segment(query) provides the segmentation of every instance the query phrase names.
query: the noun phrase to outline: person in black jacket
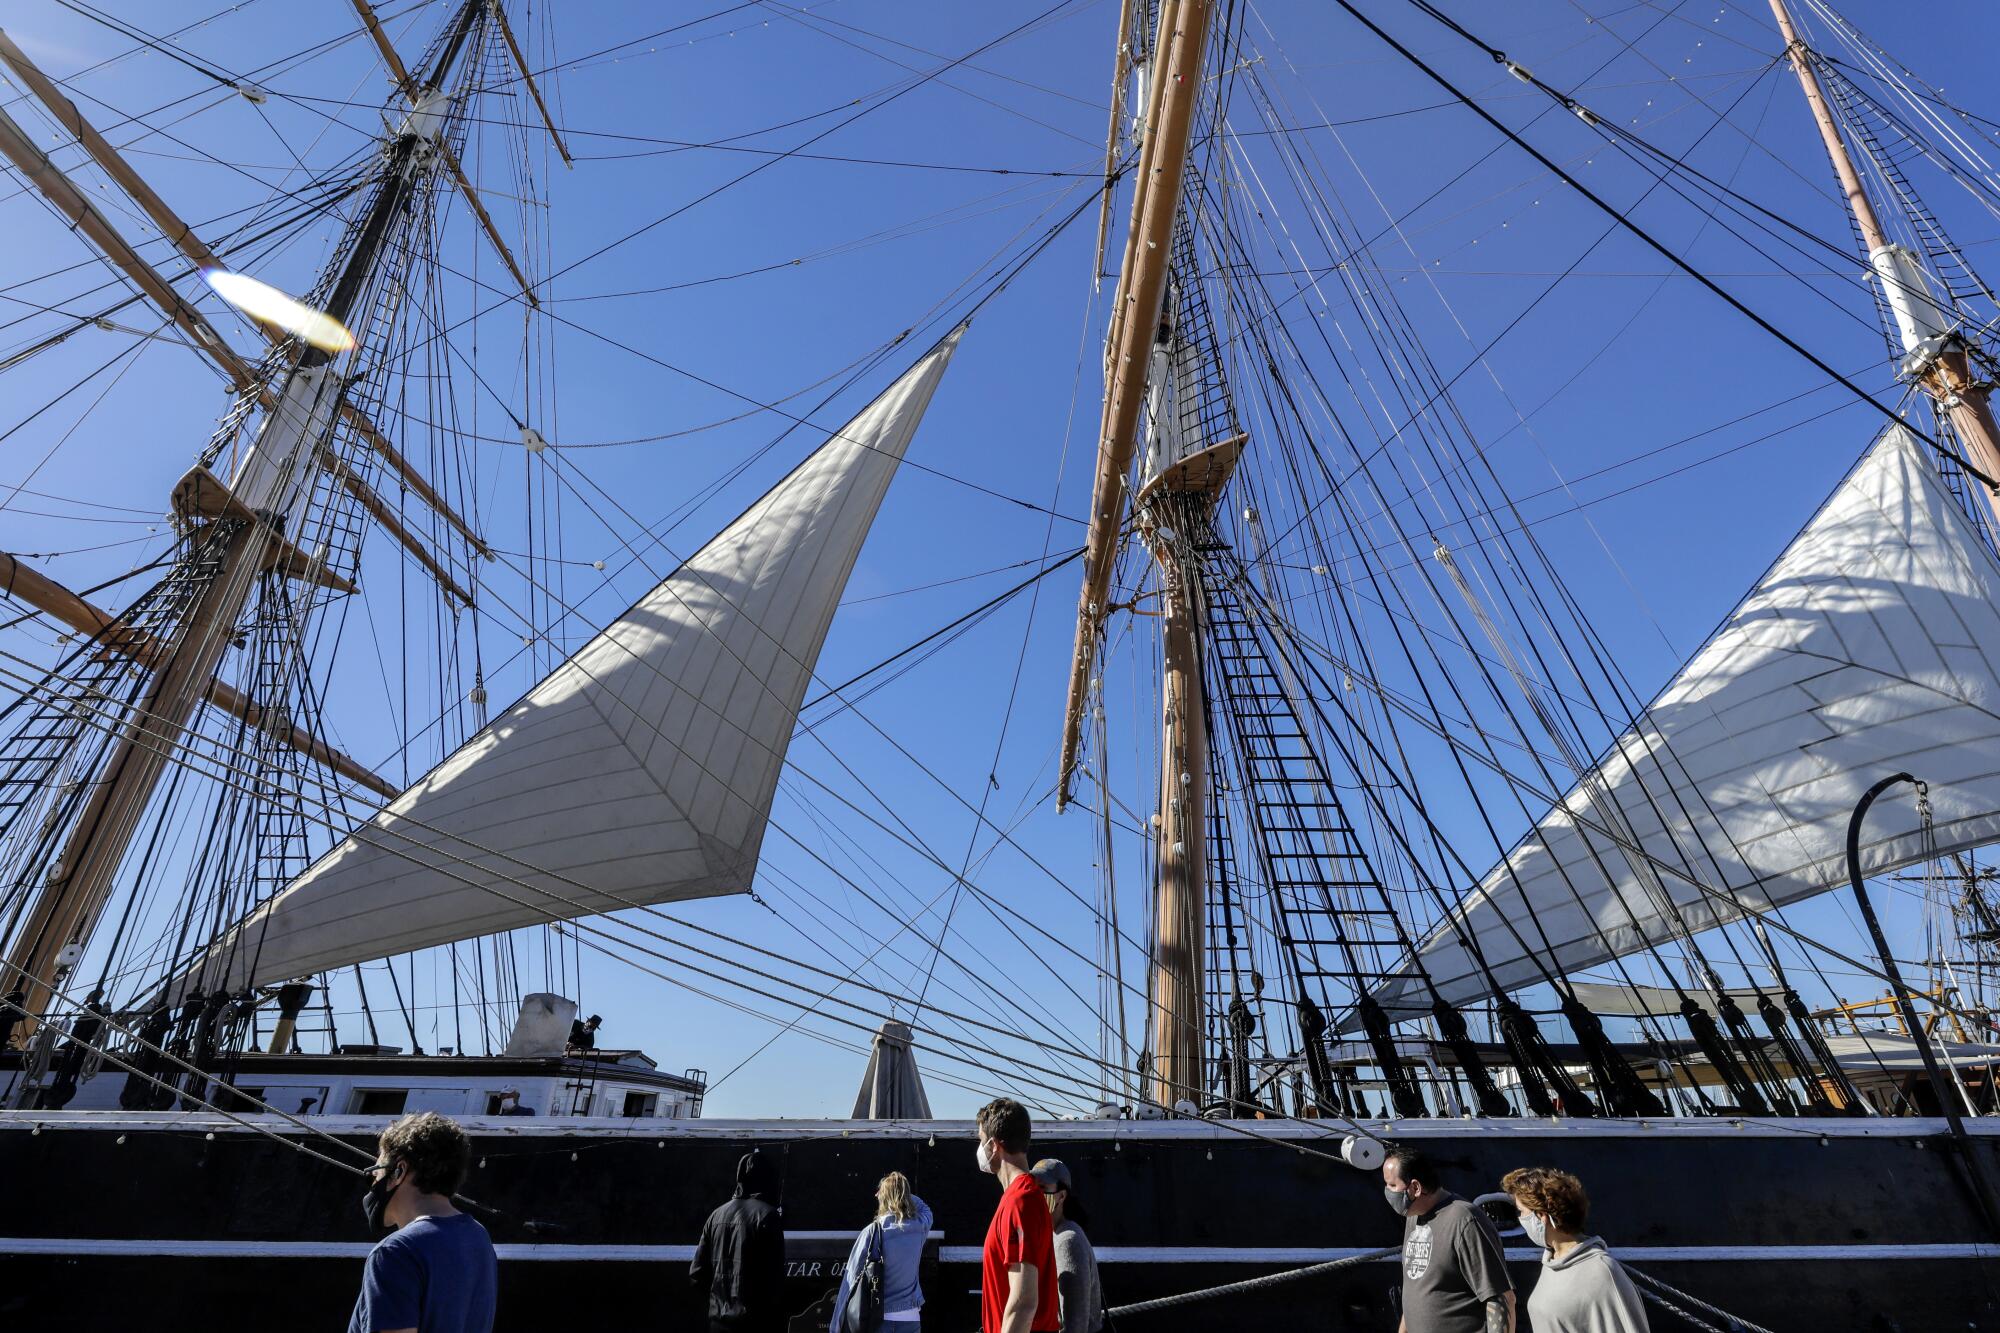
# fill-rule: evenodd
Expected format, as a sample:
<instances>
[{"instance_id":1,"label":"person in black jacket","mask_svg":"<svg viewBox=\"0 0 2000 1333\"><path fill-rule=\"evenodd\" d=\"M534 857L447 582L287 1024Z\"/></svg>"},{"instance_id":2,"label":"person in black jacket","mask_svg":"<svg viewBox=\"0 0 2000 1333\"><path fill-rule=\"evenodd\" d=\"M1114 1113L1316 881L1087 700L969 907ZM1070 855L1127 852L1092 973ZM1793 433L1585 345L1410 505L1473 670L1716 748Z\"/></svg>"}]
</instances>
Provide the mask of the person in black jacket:
<instances>
[{"instance_id":1,"label":"person in black jacket","mask_svg":"<svg viewBox=\"0 0 2000 1333\"><path fill-rule=\"evenodd\" d=\"M787 1322L784 1311L785 1245L780 1203L781 1183L776 1164L754 1149L738 1161L734 1196L708 1216L690 1268L691 1282L708 1293L708 1326L711 1333L783 1333Z\"/></svg>"}]
</instances>

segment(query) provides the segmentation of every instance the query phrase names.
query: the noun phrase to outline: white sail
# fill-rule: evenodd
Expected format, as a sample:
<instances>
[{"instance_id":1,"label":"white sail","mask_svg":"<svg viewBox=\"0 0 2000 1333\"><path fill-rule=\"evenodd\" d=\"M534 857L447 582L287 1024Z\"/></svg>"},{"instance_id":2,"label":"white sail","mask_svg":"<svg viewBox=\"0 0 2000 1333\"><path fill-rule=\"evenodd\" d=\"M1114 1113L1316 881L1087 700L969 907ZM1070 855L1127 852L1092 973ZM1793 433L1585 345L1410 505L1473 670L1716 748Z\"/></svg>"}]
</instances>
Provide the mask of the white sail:
<instances>
[{"instance_id":1,"label":"white sail","mask_svg":"<svg viewBox=\"0 0 2000 1333\"><path fill-rule=\"evenodd\" d=\"M1558 976L1671 939L1675 930L1663 893L1690 929L1699 930L1846 884L1845 835L1851 813L1867 786L1902 769L1929 783L1938 849L1964 849L2000 838L2000 569L1922 449L1901 427L1886 432L1728 620L1599 762L1592 782L1579 782L1455 909L1459 930L1443 924L1418 947L1423 967L1451 1002L1483 997L1492 989L1458 936L1470 934L1503 992L1542 979L1530 949ZM1912 800L1895 798L1877 805L1864 828L1861 863L1873 875L1923 859L1923 838ZM1377 993L1392 1015L1428 1012L1430 999L1416 966L1407 962Z\"/></svg>"},{"instance_id":2,"label":"white sail","mask_svg":"<svg viewBox=\"0 0 2000 1333\"><path fill-rule=\"evenodd\" d=\"M721 533L441 764L216 942L173 990L241 988L542 922L749 889L789 738L836 606L884 495L962 333L957 329Z\"/></svg>"}]
</instances>

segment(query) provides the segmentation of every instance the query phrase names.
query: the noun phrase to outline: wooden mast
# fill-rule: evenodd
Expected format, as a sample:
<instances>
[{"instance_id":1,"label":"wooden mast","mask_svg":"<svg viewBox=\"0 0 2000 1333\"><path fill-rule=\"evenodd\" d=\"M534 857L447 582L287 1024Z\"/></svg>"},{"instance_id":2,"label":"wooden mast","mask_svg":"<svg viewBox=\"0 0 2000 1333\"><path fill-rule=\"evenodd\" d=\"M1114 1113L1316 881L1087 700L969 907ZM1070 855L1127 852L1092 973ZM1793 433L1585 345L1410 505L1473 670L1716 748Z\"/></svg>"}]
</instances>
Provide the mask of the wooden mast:
<instances>
[{"instance_id":1,"label":"wooden mast","mask_svg":"<svg viewBox=\"0 0 2000 1333\"><path fill-rule=\"evenodd\" d=\"M489 241L518 284L530 305L539 308L540 304L533 287L500 234L476 189L448 144L441 142L436 146L440 157ZM414 105L421 93L387 36L369 0L351 0L382 57L394 84ZM496 3L495 15L502 13Z\"/></svg>"},{"instance_id":2,"label":"wooden mast","mask_svg":"<svg viewBox=\"0 0 2000 1333\"><path fill-rule=\"evenodd\" d=\"M1200 95L1211 6L1207 0L1161 0L1151 48L1133 205L1107 330L1104 398L1077 625L1063 727L1057 793L1058 809L1066 805L1078 758L1081 725L1127 505L1127 487L1169 286L1170 257L1193 122ZM1149 1046L1153 1062L1147 1090L1161 1106L1199 1098L1203 1083L1204 888L1207 750L1196 598L1172 535L1170 498L1163 488L1152 497L1163 507L1140 516L1145 539L1160 566L1164 663L1159 803L1156 820L1158 878L1154 915ZM1122 11L1108 161L1115 160L1133 7Z\"/></svg>"},{"instance_id":3,"label":"wooden mast","mask_svg":"<svg viewBox=\"0 0 2000 1333\"><path fill-rule=\"evenodd\" d=\"M1085 568L1067 696L1057 790L1058 809L1065 805L1077 762L1081 720L1108 600L1113 566L1126 509L1126 478L1131 466L1166 285L1172 231L1179 204L1194 112L1202 82L1206 35L1211 13L1210 0L1162 0L1154 44L1143 140L1135 177L1135 198L1107 332L1106 387L1084 562Z\"/></svg>"},{"instance_id":4,"label":"wooden mast","mask_svg":"<svg viewBox=\"0 0 2000 1333\"><path fill-rule=\"evenodd\" d=\"M1159 794L1155 828L1157 873L1153 937L1149 1046L1153 1061L1150 1085L1152 1100L1165 1107L1186 1099L1198 1106L1206 1084L1204 1042L1207 925L1206 838L1210 802L1208 724L1203 676L1201 627L1205 616L1189 543L1204 539L1217 498L1240 457L1246 437L1241 435L1164 460L1167 464L1142 486L1135 503L1139 530L1159 569L1163 664ZM1166 431L1170 447L1180 447L1177 428ZM1172 375L1172 356L1162 357Z\"/></svg>"},{"instance_id":5,"label":"wooden mast","mask_svg":"<svg viewBox=\"0 0 2000 1333\"><path fill-rule=\"evenodd\" d=\"M113 889L113 879L200 699L207 694L234 629L274 548L287 544L282 528L307 490L345 389L327 354L311 350L289 371L253 447L246 452L226 490L199 467L176 489L223 490L222 508L197 550L181 564L194 591L189 608L160 646L160 660L135 706L128 710L79 812L13 939L0 978L0 992L23 992L26 1018L17 1032L29 1031L85 944ZM347 324L403 207L426 174L431 144L442 139L450 120L450 101L439 91L467 43L483 3L465 0L427 88L430 95L396 135L377 193L328 302L328 314ZM261 396L261 384L242 389Z\"/></svg>"},{"instance_id":6,"label":"wooden mast","mask_svg":"<svg viewBox=\"0 0 2000 1333\"><path fill-rule=\"evenodd\" d=\"M1203 1029L1206 906L1207 726L1195 589L1177 552L1172 529L1147 522L1149 543L1160 573L1163 658L1160 781L1156 836L1157 885L1154 922L1150 1050L1153 1056L1152 1100L1169 1107L1184 1099L1199 1104L1203 1078Z\"/></svg>"},{"instance_id":7,"label":"wooden mast","mask_svg":"<svg viewBox=\"0 0 2000 1333\"><path fill-rule=\"evenodd\" d=\"M177 325L193 332L193 345L214 361L238 390L255 380L255 367L226 344L191 303L181 298L164 276L137 254L89 199L5 113L0 110L0 152L13 160L42 195L53 203ZM113 181L131 197L182 255L198 269L219 269L222 262L9 37L0 29L0 62L17 77ZM489 548L356 405L342 397L340 411L362 440L395 471L407 487L455 528L481 556L491 559ZM423 543L399 522L382 498L352 469L339 469L335 475L385 530L433 573L450 594L468 606L472 595L453 581ZM282 336L260 323L256 327L273 343ZM276 405L268 391L260 401L269 410Z\"/></svg>"},{"instance_id":8,"label":"wooden mast","mask_svg":"<svg viewBox=\"0 0 2000 1333\"><path fill-rule=\"evenodd\" d=\"M1930 295L1926 276L1912 255L1889 241L1844 141L1804 42L1798 36L1784 0L1769 0L1774 18L1859 232L1870 264L1895 315L1906 354L1904 367L1936 405L1938 415L1949 421L1967 459L1989 478L2000 479L2000 431L1989 402L1991 387L1971 373L1964 336L1946 326L1945 317ZM2000 523L2000 492L1984 487L1987 501Z\"/></svg>"}]
</instances>

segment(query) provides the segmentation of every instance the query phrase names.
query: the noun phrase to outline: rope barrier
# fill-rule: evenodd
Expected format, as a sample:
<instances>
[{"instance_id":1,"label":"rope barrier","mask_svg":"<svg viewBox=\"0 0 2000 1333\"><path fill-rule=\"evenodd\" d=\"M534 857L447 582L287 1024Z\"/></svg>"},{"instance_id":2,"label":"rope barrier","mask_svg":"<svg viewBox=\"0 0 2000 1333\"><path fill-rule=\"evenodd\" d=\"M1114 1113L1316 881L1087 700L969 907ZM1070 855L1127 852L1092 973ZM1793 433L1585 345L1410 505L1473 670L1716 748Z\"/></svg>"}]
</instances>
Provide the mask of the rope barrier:
<instances>
[{"instance_id":1,"label":"rope barrier","mask_svg":"<svg viewBox=\"0 0 2000 1333\"><path fill-rule=\"evenodd\" d=\"M1649 1287L1685 1302L1728 1323L1728 1333L1773 1333L1770 1329L1757 1325L1679 1290L1657 1278L1637 1270L1628 1265L1623 1265L1625 1272L1644 1287ZM1707 1329L1711 1326L1673 1305L1662 1296L1655 1296L1652 1291L1641 1290L1642 1295L1661 1304L1699 1327Z\"/></svg>"},{"instance_id":2,"label":"rope barrier","mask_svg":"<svg viewBox=\"0 0 2000 1333\"><path fill-rule=\"evenodd\" d=\"M1402 1247L1397 1245L1278 1273L1108 1309L1106 1315L1115 1320L1232 1295L1246 1294L1298 1280L1322 1275L1363 1263L1386 1259L1399 1254ZM1640 1296L1676 1315L1704 1333L1774 1333L1767 1329L1682 1291L1650 1275L1624 1265L1626 1273L1641 1284ZM1677 1300L1724 1321L1726 1328L1711 1324L1675 1301Z\"/></svg>"},{"instance_id":3,"label":"rope barrier","mask_svg":"<svg viewBox=\"0 0 2000 1333\"><path fill-rule=\"evenodd\" d=\"M1732 1324L1732 1329L1727 1331L1705 1321L1649 1289L1641 1288L1639 1292L1643 1299L1669 1311L1679 1316L1684 1321L1705 1333L1732 1333L1742 1325Z\"/></svg>"},{"instance_id":4,"label":"rope barrier","mask_svg":"<svg viewBox=\"0 0 2000 1333\"><path fill-rule=\"evenodd\" d=\"M1104 1314L1114 1319L1171 1308L1228 1295L1241 1294L1264 1289L1287 1282L1328 1273L1357 1264L1385 1259L1400 1254L1401 1244L1309 1266L1232 1283L1109 1309Z\"/></svg>"}]
</instances>

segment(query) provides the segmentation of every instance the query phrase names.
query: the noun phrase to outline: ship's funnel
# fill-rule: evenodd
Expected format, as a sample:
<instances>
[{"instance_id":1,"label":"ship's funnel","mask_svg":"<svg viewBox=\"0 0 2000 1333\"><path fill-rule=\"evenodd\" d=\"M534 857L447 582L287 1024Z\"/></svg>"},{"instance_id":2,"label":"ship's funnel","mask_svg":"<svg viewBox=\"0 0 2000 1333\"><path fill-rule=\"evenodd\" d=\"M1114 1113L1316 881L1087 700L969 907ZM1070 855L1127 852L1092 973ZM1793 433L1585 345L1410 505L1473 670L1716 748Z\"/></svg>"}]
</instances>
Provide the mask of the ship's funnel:
<instances>
[{"instance_id":1,"label":"ship's funnel","mask_svg":"<svg viewBox=\"0 0 2000 1333\"><path fill-rule=\"evenodd\" d=\"M912 1049L912 1030L900 1021L887 1020L873 1037L870 1057L852 1114L853 1119L930 1119L932 1114Z\"/></svg>"}]
</instances>

